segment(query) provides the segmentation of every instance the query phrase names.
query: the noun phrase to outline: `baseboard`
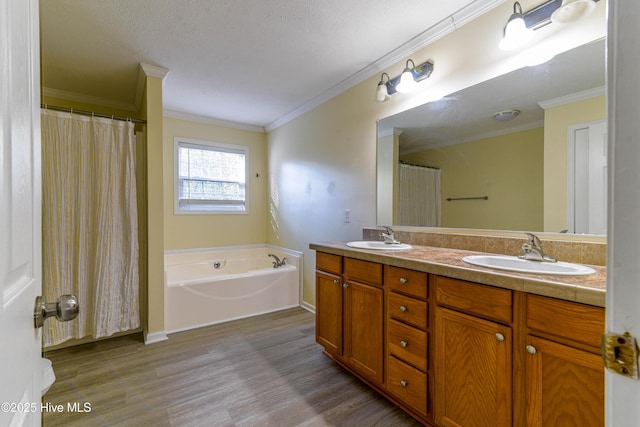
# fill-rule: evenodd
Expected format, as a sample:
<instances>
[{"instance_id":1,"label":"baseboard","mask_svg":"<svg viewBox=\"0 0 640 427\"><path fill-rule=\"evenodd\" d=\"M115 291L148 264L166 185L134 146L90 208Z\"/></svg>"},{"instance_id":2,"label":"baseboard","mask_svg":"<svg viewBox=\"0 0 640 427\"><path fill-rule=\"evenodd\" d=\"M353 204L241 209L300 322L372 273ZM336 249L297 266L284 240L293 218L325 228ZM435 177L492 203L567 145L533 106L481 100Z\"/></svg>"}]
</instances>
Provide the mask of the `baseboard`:
<instances>
[{"instance_id":1,"label":"baseboard","mask_svg":"<svg viewBox=\"0 0 640 427\"><path fill-rule=\"evenodd\" d=\"M314 314L316 313L316 311L315 306L314 306L310 304L305 301L302 301L300 305L301 308L305 309L310 312Z\"/></svg>"},{"instance_id":2,"label":"baseboard","mask_svg":"<svg viewBox=\"0 0 640 427\"><path fill-rule=\"evenodd\" d=\"M166 332L164 331L160 331L162 332L149 333L145 333L144 335L144 339L145 345L148 345L157 343L163 341L168 340L168 337Z\"/></svg>"}]
</instances>

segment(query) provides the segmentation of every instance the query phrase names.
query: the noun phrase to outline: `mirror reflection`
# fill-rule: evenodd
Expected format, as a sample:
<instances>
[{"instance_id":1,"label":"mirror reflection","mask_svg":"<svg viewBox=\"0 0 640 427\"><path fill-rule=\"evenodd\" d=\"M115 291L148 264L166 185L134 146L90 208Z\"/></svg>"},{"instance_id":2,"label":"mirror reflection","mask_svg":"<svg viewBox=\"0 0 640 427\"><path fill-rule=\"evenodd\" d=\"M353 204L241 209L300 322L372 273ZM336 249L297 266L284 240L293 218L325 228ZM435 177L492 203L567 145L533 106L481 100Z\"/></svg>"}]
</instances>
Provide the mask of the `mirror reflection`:
<instances>
[{"instance_id":1,"label":"mirror reflection","mask_svg":"<svg viewBox=\"0 0 640 427\"><path fill-rule=\"evenodd\" d=\"M561 54L544 64L520 69L450 95L438 101L429 103L381 120L378 125L378 224L385 224L457 228L606 234L606 149L605 40L600 40Z\"/></svg>"}]
</instances>

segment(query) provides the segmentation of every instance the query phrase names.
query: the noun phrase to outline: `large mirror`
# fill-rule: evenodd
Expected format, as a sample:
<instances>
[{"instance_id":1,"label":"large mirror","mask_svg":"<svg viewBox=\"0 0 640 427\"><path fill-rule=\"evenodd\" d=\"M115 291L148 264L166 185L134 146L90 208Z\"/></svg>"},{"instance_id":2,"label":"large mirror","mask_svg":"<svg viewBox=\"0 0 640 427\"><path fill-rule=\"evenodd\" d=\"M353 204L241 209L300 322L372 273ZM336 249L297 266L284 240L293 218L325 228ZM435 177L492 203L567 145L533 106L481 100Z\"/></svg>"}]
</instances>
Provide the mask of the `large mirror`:
<instances>
[{"instance_id":1,"label":"large mirror","mask_svg":"<svg viewBox=\"0 0 640 427\"><path fill-rule=\"evenodd\" d=\"M450 95L444 98L378 121L378 223L396 225L592 234L604 234L606 229L606 151L605 40L599 40L568 51L543 64L520 69ZM501 119L509 119L509 110L518 110L510 120L497 120L493 114L503 112Z\"/></svg>"}]
</instances>

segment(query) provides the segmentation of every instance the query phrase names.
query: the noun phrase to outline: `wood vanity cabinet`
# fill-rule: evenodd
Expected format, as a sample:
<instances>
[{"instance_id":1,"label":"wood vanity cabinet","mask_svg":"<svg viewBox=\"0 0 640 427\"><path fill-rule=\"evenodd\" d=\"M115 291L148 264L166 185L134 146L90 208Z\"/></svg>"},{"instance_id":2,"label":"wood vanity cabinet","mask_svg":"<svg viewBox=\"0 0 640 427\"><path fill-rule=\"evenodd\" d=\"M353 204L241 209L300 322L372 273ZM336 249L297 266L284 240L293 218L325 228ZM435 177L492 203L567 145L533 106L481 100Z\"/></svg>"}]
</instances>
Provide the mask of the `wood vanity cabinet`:
<instances>
[{"instance_id":1,"label":"wood vanity cabinet","mask_svg":"<svg viewBox=\"0 0 640 427\"><path fill-rule=\"evenodd\" d=\"M534 295L526 295L526 323L527 327L525 364L526 402L526 426L533 427L561 425L571 427L604 426L604 367L600 352L600 338L605 329L605 312L603 308Z\"/></svg>"},{"instance_id":2,"label":"wood vanity cabinet","mask_svg":"<svg viewBox=\"0 0 640 427\"><path fill-rule=\"evenodd\" d=\"M604 426L604 367L600 354L600 337L604 330L604 312L603 308L435 275L399 267L317 252L316 263L316 341L323 346L325 354L349 370L423 424L444 427L497 426L555 427L560 426Z\"/></svg>"},{"instance_id":3,"label":"wood vanity cabinet","mask_svg":"<svg viewBox=\"0 0 640 427\"><path fill-rule=\"evenodd\" d=\"M364 377L381 385L384 379L384 349L383 286L382 265L375 263L318 252L316 260L316 341L323 346L328 354L333 355Z\"/></svg>"},{"instance_id":4,"label":"wood vanity cabinet","mask_svg":"<svg viewBox=\"0 0 640 427\"><path fill-rule=\"evenodd\" d=\"M430 328L428 304L428 281L426 273L392 266L385 266L385 275L384 284L386 293L387 318L386 349L387 377L386 386L388 391L392 394L403 404L422 417L426 417L431 414L429 395L429 382L431 373L429 355L429 332Z\"/></svg>"},{"instance_id":5,"label":"wood vanity cabinet","mask_svg":"<svg viewBox=\"0 0 640 427\"><path fill-rule=\"evenodd\" d=\"M435 421L440 426L512 426L512 291L438 276L430 276L435 290L436 307L435 312L435 341L434 345L435 373Z\"/></svg>"}]
</instances>

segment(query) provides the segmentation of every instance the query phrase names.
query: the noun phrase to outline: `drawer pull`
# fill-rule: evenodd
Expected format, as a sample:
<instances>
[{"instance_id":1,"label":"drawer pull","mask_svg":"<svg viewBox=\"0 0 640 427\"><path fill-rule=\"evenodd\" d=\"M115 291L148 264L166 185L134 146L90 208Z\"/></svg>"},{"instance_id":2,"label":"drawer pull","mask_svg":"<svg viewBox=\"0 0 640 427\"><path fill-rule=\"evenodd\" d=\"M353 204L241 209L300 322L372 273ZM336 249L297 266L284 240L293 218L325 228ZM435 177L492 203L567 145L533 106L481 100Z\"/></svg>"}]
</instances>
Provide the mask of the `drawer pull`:
<instances>
[{"instance_id":1,"label":"drawer pull","mask_svg":"<svg viewBox=\"0 0 640 427\"><path fill-rule=\"evenodd\" d=\"M400 343L401 347L405 348L410 344L407 341L403 340Z\"/></svg>"},{"instance_id":2,"label":"drawer pull","mask_svg":"<svg viewBox=\"0 0 640 427\"><path fill-rule=\"evenodd\" d=\"M525 348L528 353L533 355L537 353L537 351L535 347L531 345L527 345Z\"/></svg>"},{"instance_id":3,"label":"drawer pull","mask_svg":"<svg viewBox=\"0 0 640 427\"><path fill-rule=\"evenodd\" d=\"M343 284L343 288L349 288L349 284L345 283Z\"/></svg>"},{"instance_id":4,"label":"drawer pull","mask_svg":"<svg viewBox=\"0 0 640 427\"><path fill-rule=\"evenodd\" d=\"M497 341L502 342L505 340L505 336L504 335L500 333L496 333L495 336Z\"/></svg>"},{"instance_id":5,"label":"drawer pull","mask_svg":"<svg viewBox=\"0 0 640 427\"><path fill-rule=\"evenodd\" d=\"M401 380L400 383L401 386L405 388L408 386L408 381L404 380Z\"/></svg>"},{"instance_id":6,"label":"drawer pull","mask_svg":"<svg viewBox=\"0 0 640 427\"><path fill-rule=\"evenodd\" d=\"M400 311L404 313L405 312L407 311L407 307L402 305L401 305L399 309L400 309Z\"/></svg>"},{"instance_id":7,"label":"drawer pull","mask_svg":"<svg viewBox=\"0 0 640 427\"><path fill-rule=\"evenodd\" d=\"M400 283L405 284L408 282L408 279L407 279L403 277L400 278Z\"/></svg>"},{"instance_id":8,"label":"drawer pull","mask_svg":"<svg viewBox=\"0 0 640 427\"><path fill-rule=\"evenodd\" d=\"M340 282L340 280L338 279L334 279L333 282L335 284L339 284Z\"/></svg>"}]
</instances>

